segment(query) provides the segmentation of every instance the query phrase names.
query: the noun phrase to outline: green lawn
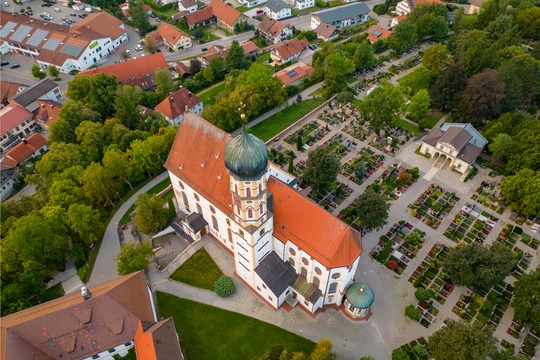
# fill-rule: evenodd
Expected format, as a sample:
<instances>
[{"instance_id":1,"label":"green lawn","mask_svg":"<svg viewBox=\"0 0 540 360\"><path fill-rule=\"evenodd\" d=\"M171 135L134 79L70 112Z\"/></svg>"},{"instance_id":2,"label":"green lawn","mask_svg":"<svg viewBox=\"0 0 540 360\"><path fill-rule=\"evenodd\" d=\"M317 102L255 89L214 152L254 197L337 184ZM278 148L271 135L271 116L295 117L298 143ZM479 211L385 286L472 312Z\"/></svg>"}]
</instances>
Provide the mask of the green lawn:
<instances>
[{"instance_id":1,"label":"green lawn","mask_svg":"<svg viewBox=\"0 0 540 360\"><path fill-rule=\"evenodd\" d=\"M213 291L216 280L223 275L221 270L203 247L196 252L179 268L169 277L174 280L193 286Z\"/></svg>"},{"instance_id":2,"label":"green lawn","mask_svg":"<svg viewBox=\"0 0 540 360\"><path fill-rule=\"evenodd\" d=\"M420 131L418 127L402 119L399 119L398 124L398 126L402 126L405 129L413 133L415 136L420 134Z\"/></svg>"},{"instance_id":3,"label":"green lawn","mask_svg":"<svg viewBox=\"0 0 540 360\"><path fill-rule=\"evenodd\" d=\"M274 346L282 346L289 351L301 351L308 354L314 349L315 343L278 327L244 315L188 300L179 298L162 292L157 292L160 315L164 318L173 317L183 350L187 359L194 360L225 360L236 359L251 360L264 359Z\"/></svg>"},{"instance_id":4,"label":"green lawn","mask_svg":"<svg viewBox=\"0 0 540 360\"><path fill-rule=\"evenodd\" d=\"M235 8L238 11L242 13L244 13L250 10L262 7L266 4L261 4L253 7L246 7L242 6Z\"/></svg>"},{"instance_id":5,"label":"green lawn","mask_svg":"<svg viewBox=\"0 0 540 360\"><path fill-rule=\"evenodd\" d=\"M167 178L162 181L146 192L147 194L151 195L159 193L170 185L170 178ZM135 203L134 203L123 216L120 221L119 225L123 225L129 223L131 219L129 214L135 210Z\"/></svg>"},{"instance_id":6,"label":"green lawn","mask_svg":"<svg viewBox=\"0 0 540 360\"><path fill-rule=\"evenodd\" d=\"M267 52L261 55L256 58L256 62L263 63L269 61L271 56L270 52Z\"/></svg>"},{"instance_id":7,"label":"green lawn","mask_svg":"<svg viewBox=\"0 0 540 360\"><path fill-rule=\"evenodd\" d=\"M425 128L431 129L436 125L440 118L437 117L437 116L429 114L428 113L425 117Z\"/></svg>"},{"instance_id":8,"label":"green lawn","mask_svg":"<svg viewBox=\"0 0 540 360\"><path fill-rule=\"evenodd\" d=\"M251 133L258 137L264 141L267 141L297 121L323 103L326 100L322 98L303 100L301 103L296 103L273 115L267 119L251 128Z\"/></svg>"},{"instance_id":9,"label":"green lawn","mask_svg":"<svg viewBox=\"0 0 540 360\"><path fill-rule=\"evenodd\" d=\"M204 105L210 105L215 103L215 96L219 93L223 91L225 87L225 82L220 83L222 84L217 85L210 89L199 93L199 94L196 95L201 98L203 101Z\"/></svg>"}]
</instances>

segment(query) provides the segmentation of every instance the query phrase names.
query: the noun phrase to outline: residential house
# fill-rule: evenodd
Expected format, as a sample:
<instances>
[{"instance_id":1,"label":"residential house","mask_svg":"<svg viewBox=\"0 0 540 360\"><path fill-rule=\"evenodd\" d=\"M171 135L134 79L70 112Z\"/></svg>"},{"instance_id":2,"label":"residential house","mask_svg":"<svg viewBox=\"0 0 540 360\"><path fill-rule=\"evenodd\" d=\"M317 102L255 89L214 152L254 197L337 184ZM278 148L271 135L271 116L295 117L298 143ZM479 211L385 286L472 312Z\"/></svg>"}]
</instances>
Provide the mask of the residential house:
<instances>
[{"instance_id":1,"label":"residential house","mask_svg":"<svg viewBox=\"0 0 540 360\"><path fill-rule=\"evenodd\" d=\"M263 8L264 11L268 17L275 20L279 20L284 18L291 17L292 7L281 0L268 0Z\"/></svg>"},{"instance_id":2,"label":"residential house","mask_svg":"<svg viewBox=\"0 0 540 360\"><path fill-rule=\"evenodd\" d=\"M409 14L413 10L415 6L418 6L422 4L432 3L445 4L440 0L403 0L399 2L398 2L396 6L396 10L395 11L396 15L405 15Z\"/></svg>"},{"instance_id":3,"label":"residential house","mask_svg":"<svg viewBox=\"0 0 540 360\"><path fill-rule=\"evenodd\" d=\"M253 56L257 56L260 52L261 51L259 47L252 41L248 41L242 44L241 44L245 56L249 56L249 57ZM229 46L226 48L228 49L231 47Z\"/></svg>"},{"instance_id":4,"label":"residential house","mask_svg":"<svg viewBox=\"0 0 540 360\"><path fill-rule=\"evenodd\" d=\"M317 38L325 41L334 39L338 37L339 36L339 32L336 28L332 26L327 24L322 23L314 30L317 35Z\"/></svg>"},{"instance_id":5,"label":"residential house","mask_svg":"<svg viewBox=\"0 0 540 360\"><path fill-rule=\"evenodd\" d=\"M4 81L0 81L0 104L4 106L8 104L8 100L13 97L17 94L28 88L28 85L16 83L14 82Z\"/></svg>"},{"instance_id":6,"label":"residential house","mask_svg":"<svg viewBox=\"0 0 540 360\"><path fill-rule=\"evenodd\" d=\"M30 135L33 131L35 126L35 122L33 119L33 113L29 111L22 106L17 104L9 104L0 110L0 152L3 152L11 148L23 140L22 139Z\"/></svg>"},{"instance_id":7,"label":"residential house","mask_svg":"<svg viewBox=\"0 0 540 360\"><path fill-rule=\"evenodd\" d=\"M247 8L252 8L256 6L260 5L266 2L266 0L238 0L239 3L243 6Z\"/></svg>"},{"instance_id":8,"label":"residential house","mask_svg":"<svg viewBox=\"0 0 540 360\"><path fill-rule=\"evenodd\" d=\"M21 105L27 110L34 113L39 107L38 100L63 101L63 97L57 84L52 80L47 78L37 82L33 85L18 93L16 95L9 99L9 103Z\"/></svg>"},{"instance_id":9,"label":"residential house","mask_svg":"<svg viewBox=\"0 0 540 360\"><path fill-rule=\"evenodd\" d=\"M11 168L12 169L19 167L26 161L32 159L45 153L48 148L47 143L47 139L38 133L34 133L24 139L12 148L5 152L0 160L0 164L3 170Z\"/></svg>"},{"instance_id":10,"label":"residential house","mask_svg":"<svg viewBox=\"0 0 540 360\"><path fill-rule=\"evenodd\" d=\"M205 26L214 23L216 23L216 19L214 15L211 7L207 6L196 11L185 15L185 18L188 24L190 30L196 28Z\"/></svg>"},{"instance_id":11,"label":"residential house","mask_svg":"<svg viewBox=\"0 0 540 360\"><path fill-rule=\"evenodd\" d=\"M247 17L237 10L219 0L212 0L208 6L184 16L187 21L190 29L192 29L214 23L226 30L232 33L235 31L235 25L240 22L247 20Z\"/></svg>"},{"instance_id":12,"label":"residential house","mask_svg":"<svg viewBox=\"0 0 540 360\"><path fill-rule=\"evenodd\" d=\"M129 11L129 4L130 3L126 2L119 5L124 17L128 20L131 20L131 15ZM144 9L148 14L148 15L152 14L152 9L149 5L145 4L144 5Z\"/></svg>"},{"instance_id":13,"label":"residential house","mask_svg":"<svg viewBox=\"0 0 540 360\"><path fill-rule=\"evenodd\" d=\"M376 42L374 41L385 39L389 37L393 32L393 30L384 26L383 26L376 24L366 30L366 34L368 34L367 39L372 43Z\"/></svg>"},{"instance_id":14,"label":"residential house","mask_svg":"<svg viewBox=\"0 0 540 360\"><path fill-rule=\"evenodd\" d=\"M92 76L100 74L115 75L118 82L123 85L137 86L146 91L152 91L155 89L156 85L154 77L155 73L158 69L168 69L169 67L162 52L154 54L149 55L102 67L88 70L79 73L75 76Z\"/></svg>"},{"instance_id":15,"label":"residential house","mask_svg":"<svg viewBox=\"0 0 540 360\"><path fill-rule=\"evenodd\" d=\"M188 13L190 13L194 12L198 9L198 5L196 0L182 0L177 3L178 7L178 9L180 12L184 11Z\"/></svg>"},{"instance_id":16,"label":"residential house","mask_svg":"<svg viewBox=\"0 0 540 360\"><path fill-rule=\"evenodd\" d=\"M188 48L192 46L192 38L176 27L170 24L164 22L157 28L156 32L162 40L165 45L172 51L176 51Z\"/></svg>"},{"instance_id":17,"label":"residential house","mask_svg":"<svg viewBox=\"0 0 540 360\"><path fill-rule=\"evenodd\" d=\"M392 17L390 24L390 28L396 28L394 27L398 25L399 21L400 22L407 17L405 16L407 15L402 15L398 16Z\"/></svg>"},{"instance_id":18,"label":"residential house","mask_svg":"<svg viewBox=\"0 0 540 360\"><path fill-rule=\"evenodd\" d=\"M301 54L309 45L309 43L307 39L298 40L296 37L286 42L278 45L271 50L271 59L279 65L287 63L292 61L298 58Z\"/></svg>"},{"instance_id":19,"label":"residential house","mask_svg":"<svg viewBox=\"0 0 540 360\"><path fill-rule=\"evenodd\" d=\"M209 66L209 63L212 58L218 56L222 56L220 57L226 58L226 57L228 53L228 48L227 48L222 45L219 45L215 44L217 45L212 45L208 50L206 54L201 55L199 58L203 66Z\"/></svg>"},{"instance_id":20,"label":"residential house","mask_svg":"<svg viewBox=\"0 0 540 360\"><path fill-rule=\"evenodd\" d=\"M7 360L60 359L64 360L95 359L112 360L115 355L125 356L130 348L135 347L138 359L152 359L157 360L182 359L180 347L176 334L172 318L158 321L156 307L143 272L139 271L89 288L83 287L81 292L68 295L1 318L0 329L0 358Z\"/></svg>"},{"instance_id":21,"label":"residential house","mask_svg":"<svg viewBox=\"0 0 540 360\"><path fill-rule=\"evenodd\" d=\"M114 52L122 43L128 40L124 23L115 17L105 12L99 12L91 14L70 26L61 25L39 19L33 19L14 13L1 11L0 16L0 42L8 45L11 52L34 58L41 67L46 68L50 66L54 66L64 73L68 73L74 70L85 70L96 64L99 60Z\"/></svg>"},{"instance_id":22,"label":"residential house","mask_svg":"<svg viewBox=\"0 0 540 360\"><path fill-rule=\"evenodd\" d=\"M39 105L38 109L34 113L34 121L46 130L50 130L51 125L58 117L62 104L55 101L47 100L37 100L38 105Z\"/></svg>"},{"instance_id":23,"label":"residential house","mask_svg":"<svg viewBox=\"0 0 540 360\"><path fill-rule=\"evenodd\" d=\"M431 154L431 158L434 159L433 165L442 168L447 164L451 169L463 174L467 173L471 169L474 162L483 150L484 146L487 144L487 140L470 124L458 123L445 123L439 128L433 128L423 140L420 151L423 154Z\"/></svg>"},{"instance_id":24,"label":"residential house","mask_svg":"<svg viewBox=\"0 0 540 360\"><path fill-rule=\"evenodd\" d=\"M186 88L182 88L170 95L155 107L155 110L163 114L166 120L172 125L178 125L182 120L186 111L190 111L197 114L201 114L204 108L203 102L201 99Z\"/></svg>"},{"instance_id":25,"label":"residential house","mask_svg":"<svg viewBox=\"0 0 540 360\"><path fill-rule=\"evenodd\" d=\"M470 5L467 11L468 16L469 15L472 15L480 12L481 6L483 3L487 1L488 0L471 0Z\"/></svg>"},{"instance_id":26,"label":"residential house","mask_svg":"<svg viewBox=\"0 0 540 360\"><path fill-rule=\"evenodd\" d=\"M272 75L273 77L277 77L283 82L284 86L294 85L299 86L305 79L309 79L314 70L314 68L301 62L299 62L286 68L279 71Z\"/></svg>"},{"instance_id":27,"label":"residential house","mask_svg":"<svg viewBox=\"0 0 540 360\"><path fill-rule=\"evenodd\" d=\"M189 67L182 62L178 61L172 63L172 68L175 72L177 75L177 77L183 77L184 79L189 78L193 76Z\"/></svg>"},{"instance_id":28,"label":"residential house","mask_svg":"<svg viewBox=\"0 0 540 360\"><path fill-rule=\"evenodd\" d=\"M293 37L293 31L290 24L286 24L278 20L275 20L269 17L265 17L258 25L259 37L264 38L268 44L276 44L284 42Z\"/></svg>"},{"instance_id":29,"label":"residential house","mask_svg":"<svg viewBox=\"0 0 540 360\"><path fill-rule=\"evenodd\" d=\"M333 26L338 29L363 23L369 20L369 16L368 15L370 11L368 7L363 3L356 3L352 5L341 6L334 9L316 13L311 15L311 29L314 30L322 23Z\"/></svg>"},{"instance_id":30,"label":"residential house","mask_svg":"<svg viewBox=\"0 0 540 360\"><path fill-rule=\"evenodd\" d=\"M248 286L273 309L277 309L286 301L292 306L298 305L311 314L330 306L341 306L346 289L352 284L362 251L361 237L358 232L297 191L293 186L290 175L268 161L266 145L263 141L244 131L234 138L192 112L187 112L179 127L165 166L168 171L179 210L189 216L202 218L206 224L197 230L199 235L206 233L215 241L229 251L234 260L236 276Z\"/></svg>"},{"instance_id":31,"label":"residential house","mask_svg":"<svg viewBox=\"0 0 540 360\"><path fill-rule=\"evenodd\" d=\"M315 0L289 0L290 5L295 9L296 9L300 10L312 7L316 6L315 5Z\"/></svg>"}]
</instances>

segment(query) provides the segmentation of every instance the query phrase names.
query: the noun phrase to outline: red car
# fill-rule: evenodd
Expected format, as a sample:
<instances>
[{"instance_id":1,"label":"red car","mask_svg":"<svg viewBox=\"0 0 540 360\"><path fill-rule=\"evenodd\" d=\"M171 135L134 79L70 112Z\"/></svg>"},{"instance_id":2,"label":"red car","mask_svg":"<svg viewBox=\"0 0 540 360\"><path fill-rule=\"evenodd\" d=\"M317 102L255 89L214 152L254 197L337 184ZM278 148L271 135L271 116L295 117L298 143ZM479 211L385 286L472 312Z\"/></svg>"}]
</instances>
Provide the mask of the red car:
<instances>
[{"instance_id":1,"label":"red car","mask_svg":"<svg viewBox=\"0 0 540 360\"><path fill-rule=\"evenodd\" d=\"M88 16L88 14L87 13L83 13L82 15L84 18Z\"/></svg>"}]
</instances>

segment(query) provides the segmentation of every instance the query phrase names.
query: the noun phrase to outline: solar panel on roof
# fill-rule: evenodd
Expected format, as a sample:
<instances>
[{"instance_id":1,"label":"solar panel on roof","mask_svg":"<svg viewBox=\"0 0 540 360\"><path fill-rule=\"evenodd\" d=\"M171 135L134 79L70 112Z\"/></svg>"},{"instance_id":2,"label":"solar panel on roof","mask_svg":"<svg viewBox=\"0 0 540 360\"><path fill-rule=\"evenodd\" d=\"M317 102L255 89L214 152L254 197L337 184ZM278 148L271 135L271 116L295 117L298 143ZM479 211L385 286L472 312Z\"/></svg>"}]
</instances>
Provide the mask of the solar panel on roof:
<instances>
[{"instance_id":1,"label":"solar panel on roof","mask_svg":"<svg viewBox=\"0 0 540 360\"><path fill-rule=\"evenodd\" d=\"M20 25L10 38L10 40L18 42L22 42L32 29L32 27L24 25Z\"/></svg>"},{"instance_id":2,"label":"solar panel on roof","mask_svg":"<svg viewBox=\"0 0 540 360\"><path fill-rule=\"evenodd\" d=\"M56 50L61 43L61 40L57 39L49 39L43 46L42 48L47 50L54 51Z\"/></svg>"},{"instance_id":3,"label":"solar panel on roof","mask_svg":"<svg viewBox=\"0 0 540 360\"><path fill-rule=\"evenodd\" d=\"M293 78L297 76L298 75L296 71L294 69L289 71L288 70L287 75L291 78Z\"/></svg>"},{"instance_id":4,"label":"solar panel on roof","mask_svg":"<svg viewBox=\"0 0 540 360\"><path fill-rule=\"evenodd\" d=\"M382 35L382 33L379 29L375 28L374 27L371 31L371 34L376 37L378 37Z\"/></svg>"},{"instance_id":5,"label":"solar panel on roof","mask_svg":"<svg viewBox=\"0 0 540 360\"><path fill-rule=\"evenodd\" d=\"M75 57L79 55L84 48L84 46L78 46L67 44L63 46L63 47L60 51L60 53L70 56L71 56Z\"/></svg>"},{"instance_id":6,"label":"solar panel on roof","mask_svg":"<svg viewBox=\"0 0 540 360\"><path fill-rule=\"evenodd\" d=\"M38 29L32 35L28 40L26 43L27 44L31 46L35 46L36 47L40 45L40 44L45 38L49 32L49 31Z\"/></svg>"},{"instance_id":7,"label":"solar panel on roof","mask_svg":"<svg viewBox=\"0 0 540 360\"><path fill-rule=\"evenodd\" d=\"M9 21L4 25L0 31L0 38L7 38L7 37L10 33L17 25L17 23Z\"/></svg>"},{"instance_id":8,"label":"solar panel on roof","mask_svg":"<svg viewBox=\"0 0 540 360\"><path fill-rule=\"evenodd\" d=\"M410 7L410 9L413 9L414 7L414 1L412 0L408 0L408 3Z\"/></svg>"}]
</instances>

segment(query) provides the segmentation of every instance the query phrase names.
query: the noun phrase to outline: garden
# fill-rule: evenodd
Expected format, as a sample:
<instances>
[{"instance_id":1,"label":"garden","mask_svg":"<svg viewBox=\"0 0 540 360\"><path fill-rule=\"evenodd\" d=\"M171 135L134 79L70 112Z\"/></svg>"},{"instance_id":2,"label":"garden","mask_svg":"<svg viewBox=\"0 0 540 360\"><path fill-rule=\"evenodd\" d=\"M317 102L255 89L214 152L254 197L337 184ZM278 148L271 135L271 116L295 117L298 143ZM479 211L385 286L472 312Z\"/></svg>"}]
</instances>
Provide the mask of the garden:
<instances>
[{"instance_id":1,"label":"garden","mask_svg":"<svg viewBox=\"0 0 540 360\"><path fill-rule=\"evenodd\" d=\"M489 182L483 181L480 186L471 197L474 200L485 206L491 210L496 212L499 214L503 214L506 208L506 205L503 200L497 197L496 194L498 190L498 184L494 182Z\"/></svg>"},{"instance_id":2,"label":"garden","mask_svg":"<svg viewBox=\"0 0 540 360\"><path fill-rule=\"evenodd\" d=\"M482 210L482 209L474 205L466 204L454 218L449 226L443 234L446 237L457 243L463 241L468 244L474 242L483 243L494 227L499 219Z\"/></svg>"},{"instance_id":3,"label":"garden","mask_svg":"<svg viewBox=\"0 0 540 360\"><path fill-rule=\"evenodd\" d=\"M370 252L370 256L398 274L402 274L412 260L430 237L407 222L403 220L392 226L386 234L380 237L379 241L375 248Z\"/></svg>"},{"instance_id":4,"label":"garden","mask_svg":"<svg viewBox=\"0 0 540 360\"><path fill-rule=\"evenodd\" d=\"M454 192L450 193L438 185L432 183L415 202L409 205L411 209L411 215L420 220L427 225L435 229L436 229L444 218L453 208L455 204L460 198L456 196Z\"/></svg>"},{"instance_id":5,"label":"garden","mask_svg":"<svg viewBox=\"0 0 540 360\"><path fill-rule=\"evenodd\" d=\"M364 147L359 150L357 155L353 158L342 164L339 173L359 185L360 185L384 164L385 159L384 155L375 154L375 152L368 147ZM359 169L358 165L361 162L365 165ZM353 146L357 145L353 141Z\"/></svg>"},{"instance_id":6,"label":"garden","mask_svg":"<svg viewBox=\"0 0 540 360\"><path fill-rule=\"evenodd\" d=\"M417 167L410 169L406 169L398 164L394 163L385 169L381 177L367 187L384 196L388 200L397 200L407 191L410 186L418 180L419 176L419 171Z\"/></svg>"}]
</instances>

